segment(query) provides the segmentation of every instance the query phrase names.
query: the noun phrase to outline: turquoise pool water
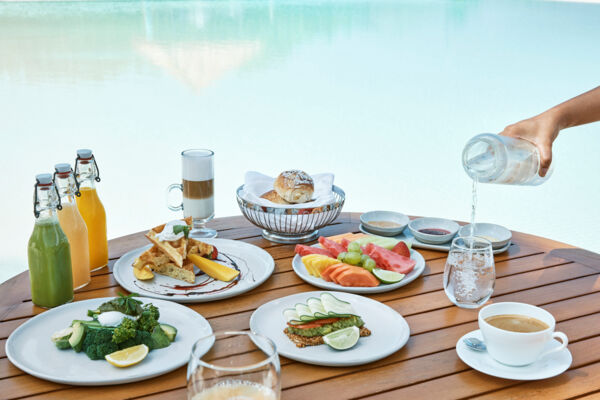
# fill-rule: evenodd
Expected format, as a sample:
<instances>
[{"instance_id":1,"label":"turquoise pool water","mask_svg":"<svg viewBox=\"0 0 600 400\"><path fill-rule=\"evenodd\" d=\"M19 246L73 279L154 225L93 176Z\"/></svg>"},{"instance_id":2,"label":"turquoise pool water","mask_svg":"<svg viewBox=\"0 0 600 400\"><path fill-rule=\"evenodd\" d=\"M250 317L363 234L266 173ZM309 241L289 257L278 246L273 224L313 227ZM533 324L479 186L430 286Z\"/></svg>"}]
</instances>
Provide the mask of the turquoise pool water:
<instances>
[{"instance_id":1,"label":"turquoise pool water","mask_svg":"<svg viewBox=\"0 0 600 400\"><path fill-rule=\"evenodd\" d=\"M34 174L49 171L56 162L73 162L76 148L89 147L95 151L103 178L98 189L107 209L110 238L150 227L176 216L164 207L164 188L180 179L179 151L194 146L216 150L216 216L239 214L233 193L248 169L276 175L283 169L300 168L312 172L335 172L337 184L347 192L346 211L389 209L411 214L468 220L470 211L470 183L460 164L460 152L467 139L480 132L499 132L505 125L535 114L567 98L599 85L600 4L533 1L255 1L0 2L0 105L2 212L0 281L26 268L26 244L33 225L31 203ZM565 131L556 142L556 171L550 182L536 188L480 186L478 219L600 251L597 228L600 224L599 158L600 126L596 124Z\"/></svg>"}]
</instances>

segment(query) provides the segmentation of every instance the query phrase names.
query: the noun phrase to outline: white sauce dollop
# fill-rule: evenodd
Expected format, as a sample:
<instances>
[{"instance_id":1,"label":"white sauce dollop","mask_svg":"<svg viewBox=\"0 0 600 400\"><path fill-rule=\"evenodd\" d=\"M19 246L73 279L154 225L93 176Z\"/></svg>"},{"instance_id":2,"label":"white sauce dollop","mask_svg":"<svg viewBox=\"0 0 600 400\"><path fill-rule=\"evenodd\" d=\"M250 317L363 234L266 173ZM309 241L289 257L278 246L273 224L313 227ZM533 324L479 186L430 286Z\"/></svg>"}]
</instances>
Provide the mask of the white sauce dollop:
<instances>
[{"instance_id":1,"label":"white sauce dollop","mask_svg":"<svg viewBox=\"0 0 600 400\"><path fill-rule=\"evenodd\" d=\"M111 327L115 327L121 324L124 318L128 318L134 320L135 320L135 317L127 315L123 313L116 311L108 311L101 313L98 317L98 321L102 326Z\"/></svg>"},{"instance_id":2,"label":"white sauce dollop","mask_svg":"<svg viewBox=\"0 0 600 400\"><path fill-rule=\"evenodd\" d=\"M185 222L180 220L174 220L167 223L164 228L162 232L157 235L157 238L161 241L175 241L185 236L183 231L177 234L173 233L173 226L187 226Z\"/></svg>"}]
</instances>

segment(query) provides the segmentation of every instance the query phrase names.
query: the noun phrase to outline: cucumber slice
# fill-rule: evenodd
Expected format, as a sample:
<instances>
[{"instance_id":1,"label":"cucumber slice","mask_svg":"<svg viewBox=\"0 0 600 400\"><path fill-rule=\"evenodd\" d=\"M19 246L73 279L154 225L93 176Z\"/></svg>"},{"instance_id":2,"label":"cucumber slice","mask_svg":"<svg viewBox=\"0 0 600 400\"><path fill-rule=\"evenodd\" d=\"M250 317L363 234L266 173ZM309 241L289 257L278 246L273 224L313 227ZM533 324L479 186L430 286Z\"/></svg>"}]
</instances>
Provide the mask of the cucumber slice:
<instances>
[{"instance_id":1,"label":"cucumber slice","mask_svg":"<svg viewBox=\"0 0 600 400\"><path fill-rule=\"evenodd\" d=\"M327 314L319 298L312 297L308 299L307 300L307 304L314 317L318 317L317 314L325 315L326 316Z\"/></svg>"},{"instance_id":2,"label":"cucumber slice","mask_svg":"<svg viewBox=\"0 0 600 400\"><path fill-rule=\"evenodd\" d=\"M310 309L306 304L299 303L295 305L295 307L296 311L301 321L310 321L314 320L314 316Z\"/></svg>"},{"instance_id":3,"label":"cucumber slice","mask_svg":"<svg viewBox=\"0 0 600 400\"><path fill-rule=\"evenodd\" d=\"M291 323L293 323L293 321L300 321L300 318L295 308L288 308L290 309L286 309L283 311L283 315L286 320L286 322Z\"/></svg>"},{"instance_id":4,"label":"cucumber slice","mask_svg":"<svg viewBox=\"0 0 600 400\"><path fill-rule=\"evenodd\" d=\"M355 311L350 303L338 299L330 293L326 292L321 294L321 301L325 310L326 310L328 315L332 316L347 315L356 315Z\"/></svg>"}]
</instances>

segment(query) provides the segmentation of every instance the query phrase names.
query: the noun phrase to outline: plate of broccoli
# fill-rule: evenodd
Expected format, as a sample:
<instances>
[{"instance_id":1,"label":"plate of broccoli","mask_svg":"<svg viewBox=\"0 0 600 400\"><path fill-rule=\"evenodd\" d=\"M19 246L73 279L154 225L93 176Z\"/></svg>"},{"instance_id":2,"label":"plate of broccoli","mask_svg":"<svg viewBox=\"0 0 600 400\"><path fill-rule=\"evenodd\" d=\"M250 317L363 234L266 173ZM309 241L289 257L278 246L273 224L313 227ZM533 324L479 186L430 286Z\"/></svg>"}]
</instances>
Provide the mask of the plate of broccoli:
<instances>
[{"instance_id":1,"label":"plate of broccoli","mask_svg":"<svg viewBox=\"0 0 600 400\"><path fill-rule=\"evenodd\" d=\"M191 309L174 302L139 297L120 295L116 298L103 298L74 302L47 311L29 320L14 331L6 342L6 353L11 362L24 371L39 378L55 382L76 385L102 385L119 384L147 379L169 372L186 364L189 359L193 344L199 339L212 333L210 325L202 316ZM117 368L105 360L106 356L125 349L142 345L147 346L149 353L140 363L124 368Z\"/></svg>"}]
</instances>

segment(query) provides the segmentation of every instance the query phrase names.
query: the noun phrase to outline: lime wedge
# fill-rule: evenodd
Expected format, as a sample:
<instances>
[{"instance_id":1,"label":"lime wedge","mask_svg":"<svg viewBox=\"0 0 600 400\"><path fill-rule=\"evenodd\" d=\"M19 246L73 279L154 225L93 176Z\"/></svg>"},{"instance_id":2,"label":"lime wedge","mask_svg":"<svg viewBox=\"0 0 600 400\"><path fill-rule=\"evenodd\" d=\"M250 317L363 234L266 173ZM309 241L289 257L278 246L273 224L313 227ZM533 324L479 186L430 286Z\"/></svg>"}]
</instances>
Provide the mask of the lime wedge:
<instances>
[{"instance_id":1,"label":"lime wedge","mask_svg":"<svg viewBox=\"0 0 600 400\"><path fill-rule=\"evenodd\" d=\"M354 346L358 341L360 334L359 328L355 326L351 326L328 334L323 337L324 342L331 347L337 350L345 350L350 348Z\"/></svg>"},{"instance_id":2,"label":"lime wedge","mask_svg":"<svg viewBox=\"0 0 600 400\"><path fill-rule=\"evenodd\" d=\"M396 283L402 280L406 275L393 271L386 270L375 268L372 272L375 276L377 278L383 283L387 284L391 284Z\"/></svg>"}]
</instances>

